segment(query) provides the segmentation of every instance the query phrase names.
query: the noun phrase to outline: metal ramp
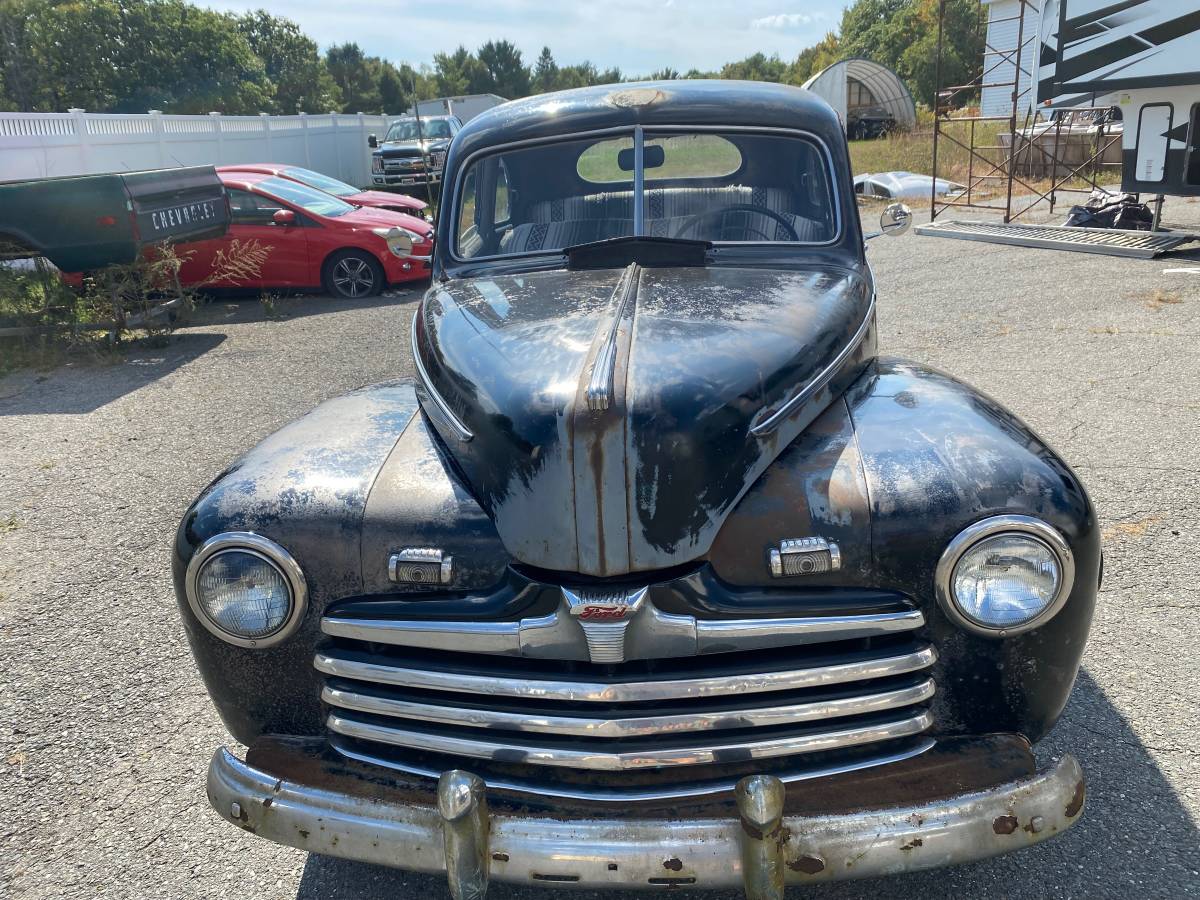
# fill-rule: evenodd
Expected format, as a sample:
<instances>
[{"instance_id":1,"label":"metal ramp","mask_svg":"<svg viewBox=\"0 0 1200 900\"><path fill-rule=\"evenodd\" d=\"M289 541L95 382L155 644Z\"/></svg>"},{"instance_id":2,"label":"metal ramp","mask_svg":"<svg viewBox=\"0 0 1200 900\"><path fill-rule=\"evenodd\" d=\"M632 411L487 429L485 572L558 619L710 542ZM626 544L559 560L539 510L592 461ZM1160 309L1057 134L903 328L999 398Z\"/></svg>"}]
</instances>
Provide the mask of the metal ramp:
<instances>
[{"instance_id":1,"label":"metal ramp","mask_svg":"<svg viewBox=\"0 0 1200 900\"><path fill-rule=\"evenodd\" d=\"M935 221L915 228L917 234L1029 247L1091 253L1149 259L1188 243L1200 239L1200 234L1172 231L1132 231L1014 223L1007 224L977 221Z\"/></svg>"}]
</instances>

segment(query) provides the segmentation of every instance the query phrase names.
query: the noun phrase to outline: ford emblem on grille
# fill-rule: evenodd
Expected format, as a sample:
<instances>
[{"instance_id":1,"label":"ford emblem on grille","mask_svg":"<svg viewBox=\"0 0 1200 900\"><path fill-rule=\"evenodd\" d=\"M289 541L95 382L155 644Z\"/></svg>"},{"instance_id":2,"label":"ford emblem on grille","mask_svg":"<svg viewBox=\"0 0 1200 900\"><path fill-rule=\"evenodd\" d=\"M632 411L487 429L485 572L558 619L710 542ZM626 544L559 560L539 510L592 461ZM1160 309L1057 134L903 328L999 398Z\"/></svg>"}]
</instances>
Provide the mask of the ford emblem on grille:
<instances>
[{"instance_id":1,"label":"ford emblem on grille","mask_svg":"<svg viewBox=\"0 0 1200 900\"><path fill-rule=\"evenodd\" d=\"M644 603L647 591L646 587L624 589L602 588L572 588L562 587L561 591L573 616L580 621L588 645L589 657L593 663L618 663L625 661L625 635L629 623Z\"/></svg>"}]
</instances>

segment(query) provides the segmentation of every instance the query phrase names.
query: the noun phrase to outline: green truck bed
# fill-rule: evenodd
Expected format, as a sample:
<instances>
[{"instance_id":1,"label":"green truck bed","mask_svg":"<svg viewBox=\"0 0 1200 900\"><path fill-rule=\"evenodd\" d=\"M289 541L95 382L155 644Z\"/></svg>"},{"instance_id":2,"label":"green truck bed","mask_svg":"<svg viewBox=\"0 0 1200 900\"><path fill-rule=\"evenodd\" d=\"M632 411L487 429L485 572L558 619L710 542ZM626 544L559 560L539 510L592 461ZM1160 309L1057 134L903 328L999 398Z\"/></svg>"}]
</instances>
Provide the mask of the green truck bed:
<instances>
[{"instance_id":1,"label":"green truck bed","mask_svg":"<svg viewBox=\"0 0 1200 900\"><path fill-rule=\"evenodd\" d=\"M0 182L0 258L46 257L63 271L84 271L110 264L132 262L146 245L164 241L177 242L200 240L224 234L229 225L229 209L225 190L213 167L205 166L123 173L64 177L17 182Z\"/></svg>"}]
</instances>

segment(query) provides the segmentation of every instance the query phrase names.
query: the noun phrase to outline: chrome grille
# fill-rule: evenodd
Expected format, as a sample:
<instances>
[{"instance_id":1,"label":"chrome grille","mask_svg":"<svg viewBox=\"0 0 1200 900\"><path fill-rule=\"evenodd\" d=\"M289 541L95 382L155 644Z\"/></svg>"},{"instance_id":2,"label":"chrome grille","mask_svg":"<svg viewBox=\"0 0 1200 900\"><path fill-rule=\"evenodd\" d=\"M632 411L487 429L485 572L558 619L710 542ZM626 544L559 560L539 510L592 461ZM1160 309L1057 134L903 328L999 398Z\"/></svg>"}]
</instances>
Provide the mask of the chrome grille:
<instances>
[{"instance_id":1,"label":"chrome grille","mask_svg":"<svg viewBox=\"0 0 1200 900\"><path fill-rule=\"evenodd\" d=\"M659 659L636 653L627 661L597 662L582 624L567 614L534 616L535 634L556 636L547 644L521 640L521 623L422 622L327 616L322 627L333 638L318 654L314 664L326 677L322 694L332 746L348 757L428 776L457 766L479 772L490 785L546 795L606 800L692 796L727 789L746 771L770 771L789 781L888 762L928 750L935 651L918 633L924 623L920 612L910 608L896 613L705 621L670 614L671 637L660 644L678 654ZM629 625L650 627L663 616L648 602ZM718 633L707 654L696 634ZM821 619L829 624L823 641Z\"/></svg>"}]
</instances>

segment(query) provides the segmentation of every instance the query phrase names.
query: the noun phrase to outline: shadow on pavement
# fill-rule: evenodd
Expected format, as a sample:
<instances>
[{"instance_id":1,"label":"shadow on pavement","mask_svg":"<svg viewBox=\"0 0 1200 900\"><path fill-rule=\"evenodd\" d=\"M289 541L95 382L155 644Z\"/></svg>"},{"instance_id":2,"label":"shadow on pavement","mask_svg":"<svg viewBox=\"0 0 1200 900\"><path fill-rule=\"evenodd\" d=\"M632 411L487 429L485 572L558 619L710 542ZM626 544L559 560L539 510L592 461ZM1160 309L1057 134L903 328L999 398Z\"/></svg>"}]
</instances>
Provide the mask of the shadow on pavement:
<instances>
[{"instance_id":1,"label":"shadow on pavement","mask_svg":"<svg viewBox=\"0 0 1200 900\"><path fill-rule=\"evenodd\" d=\"M0 416L51 414L80 414L89 413L152 382L171 374L182 366L213 350L227 339L222 334L177 332L161 347L138 342L130 346L124 359L109 363L84 360L68 363L49 371L22 370L0 378Z\"/></svg>"},{"instance_id":2,"label":"shadow on pavement","mask_svg":"<svg viewBox=\"0 0 1200 900\"><path fill-rule=\"evenodd\" d=\"M788 890L789 896L827 898L959 898L978 896L1080 896L1103 898L1200 896L1200 832L1148 750L1086 671L1081 673L1065 717L1037 750L1041 765L1069 750L1080 760L1089 781L1087 807L1081 822L1064 835L1035 848L970 865L860 882L846 882ZM297 899L390 897L396 900L431 900L448 896L445 879L310 854L304 869ZM554 888L515 887L496 883L488 891L488 900L553 900ZM642 892L572 891L570 896L604 900L642 896ZM700 892L696 897L729 900L743 896L740 892Z\"/></svg>"},{"instance_id":3,"label":"shadow on pavement","mask_svg":"<svg viewBox=\"0 0 1200 900\"><path fill-rule=\"evenodd\" d=\"M271 321L280 321L354 310L403 305L419 300L429 286L429 281L417 281L396 287L380 295L353 300L341 299L324 294L267 292L270 303L262 301L260 291L226 291L209 296L207 302L200 306L182 329Z\"/></svg>"}]
</instances>

